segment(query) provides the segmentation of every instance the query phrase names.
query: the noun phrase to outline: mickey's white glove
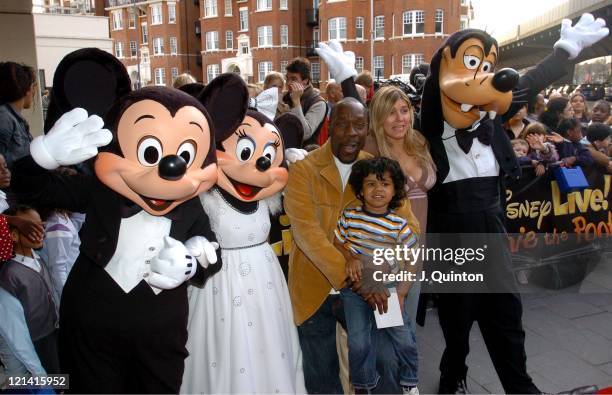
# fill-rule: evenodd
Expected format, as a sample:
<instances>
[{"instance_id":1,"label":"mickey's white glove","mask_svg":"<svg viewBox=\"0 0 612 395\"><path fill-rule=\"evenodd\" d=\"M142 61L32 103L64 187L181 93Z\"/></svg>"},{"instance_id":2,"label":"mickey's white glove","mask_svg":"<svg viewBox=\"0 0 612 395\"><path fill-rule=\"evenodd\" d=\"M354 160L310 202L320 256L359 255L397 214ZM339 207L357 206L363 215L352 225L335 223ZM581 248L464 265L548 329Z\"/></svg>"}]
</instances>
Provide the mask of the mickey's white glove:
<instances>
[{"instance_id":1,"label":"mickey's white glove","mask_svg":"<svg viewBox=\"0 0 612 395\"><path fill-rule=\"evenodd\" d=\"M46 135L35 138L30 145L30 154L37 164L46 169L51 170L63 165L71 165L80 163L97 155L97 148L109 144L112 139L112 134L108 129L103 129L104 121L97 115L88 116L87 111L81 108L76 108L63 114Z\"/></svg>"},{"instance_id":2,"label":"mickey's white glove","mask_svg":"<svg viewBox=\"0 0 612 395\"><path fill-rule=\"evenodd\" d=\"M164 236L164 246L157 256L151 260L151 274L148 281L150 285L160 289L168 290L176 288L195 275L197 266L195 259L190 255L186 247L180 242L168 236Z\"/></svg>"},{"instance_id":3,"label":"mickey's white glove","mask_svg":"<svg viewBox=\"0 0 612 395\"><path fill-rule=\"evenodd\" d=\"M301 160L305 159L308 154L307 150L296 148L289 148L285 150L285 159L287 160L288 164L292 164Z\"/></svg>"},{"instance_id":4,"label":"mickey's white glove","mask_svg":"<svg viewBox=\"0 0 612 395\"><path fill-rule=\"evenodd\" d=\"M350 77L354 77L358 74L355 68L355 54L351 51L343 51L342 46L338 41L332 40L327 44L323 42L319 42L319 48L315 49L317 53L324 61L327 65L332 79L333 79L340 83Z\"/></svg>"},{"instance_id":5,"label":"mickey's white glove","mask_svg":"<svg viewBox=\"0 0 612 395\"><path fill-rule=\"evenodd\" d=\"M185 246L189 252L190 255L197 259L197 260L203 268L207 268L211 264L215 264L217 261L217 256L216 251L219 247L219 244L215 242L209 242L205 237L199 236L195 236L186 241Z\"/></svg>"},{"instance_id":6,"label":"mickey's white glove","mask_svg":"<svg viewBox=\"0 0 612 395\"><path fill-rule=\"evenodd\" d=\"M561 27L560 38L554 45L554 48L561 48L569 53L569 59L573 59L577 57L582 50L594 44L609 34L609 29L605 27L605 22L601 17L595 20L592 14L588 13L584 13L574 27L571 24L571 20L567 19L563 19Z\"/></svg>"}]
</instances>

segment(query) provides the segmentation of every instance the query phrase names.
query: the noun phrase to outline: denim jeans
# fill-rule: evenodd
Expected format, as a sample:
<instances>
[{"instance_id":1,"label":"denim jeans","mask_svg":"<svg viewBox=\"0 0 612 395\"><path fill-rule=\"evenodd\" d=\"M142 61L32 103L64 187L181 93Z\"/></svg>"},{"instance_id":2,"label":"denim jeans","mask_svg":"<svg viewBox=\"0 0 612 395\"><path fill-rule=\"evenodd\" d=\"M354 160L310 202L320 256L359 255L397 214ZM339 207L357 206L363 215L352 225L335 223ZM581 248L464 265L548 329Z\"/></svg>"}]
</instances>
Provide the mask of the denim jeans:
<instances>
[{"instance_id":1,"label":"denim jeans","mask_svg":"<svg viewBox=\"0 0 612 395\"><path fill-rule=\"evenodd\" d=\"M394 356L399 360L399 382L401 386L416 386L418 382L418 357L415 334L406 308L403 312L404 325L400 327L393 327L380 330L377 329L372 309L361 297L346 287L341 292L345 314L348 334L349 354L349 364L351 381L355 388L372 390L377 386L381 377L376 369L377 355L377 340L384 335L392 346Z\"/></svg>"},{"instance_id":2,"label":"denim jeans","mask_svg":"<svg viewBox=\"0 0 612 395\"><path fill-rule=\"evenodd\" d=\"M304 376L306 389L309 394L343 394L343 390L339 375L339 361L336 346L336 323L340 322L344 327L344 313L340 295L329 295L315 314L298 327L299 340L302 351Z\"/></svg>"}]
</instances>

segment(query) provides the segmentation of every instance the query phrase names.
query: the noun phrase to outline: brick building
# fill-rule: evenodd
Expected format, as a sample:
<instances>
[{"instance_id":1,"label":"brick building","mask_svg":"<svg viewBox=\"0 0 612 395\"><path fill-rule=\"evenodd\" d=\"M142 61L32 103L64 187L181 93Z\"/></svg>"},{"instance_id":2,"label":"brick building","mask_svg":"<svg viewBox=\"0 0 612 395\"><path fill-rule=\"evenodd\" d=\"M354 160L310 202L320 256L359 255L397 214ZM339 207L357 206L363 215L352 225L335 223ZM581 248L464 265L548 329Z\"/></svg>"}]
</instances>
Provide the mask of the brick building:
<instances>
[{"instance_id":1,"label":"brick building","mask_svg":"<svg viewBox=\"0 0 612 395\"><path fill-rule=\"evenodd\" d=\"M201 0L200 18L202 29L202 62L205 82L224 72L238 72L249 82L261 83L265 75L272 70L283 71L286 64L295 56L306 56L312 61L313 81L327 82L328 76L327 69L319 60L314 50L319 40L337 39L343 42L345 49L355 51L358 71L366 69L381 78L408 74L411 68L429 59L450 33L468 26L473 12L469 0Z\"/></svg>"},{"instance_id":2,"label":"brick building","mask_svg":"<svg viewBox=\"0 0 612 395\"><path fill-rule=\"evenodd\" d=\"M201 81L202 74L200 48L199 1L191 0L105 0L105 10L109 18L110 34L113 41L114 54L125 64L134 86L138 86L139 77L141 86L152 85L162 85L171 86L175 77L186 72Z\"/></svg>"}]
</instances>

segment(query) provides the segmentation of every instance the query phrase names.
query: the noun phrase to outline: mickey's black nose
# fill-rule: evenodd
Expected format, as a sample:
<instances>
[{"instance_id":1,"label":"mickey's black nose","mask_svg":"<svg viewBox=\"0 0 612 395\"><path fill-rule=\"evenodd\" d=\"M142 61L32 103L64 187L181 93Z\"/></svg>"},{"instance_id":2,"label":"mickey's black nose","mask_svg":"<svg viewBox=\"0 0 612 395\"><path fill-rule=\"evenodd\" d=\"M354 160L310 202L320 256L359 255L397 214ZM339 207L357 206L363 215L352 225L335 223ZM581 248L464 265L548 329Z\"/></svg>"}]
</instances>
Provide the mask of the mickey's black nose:
<instances>
[{"instance_id":1,"label":"mickey's black nose","mask_svg":"<svg viewBox=\"0 0 612 395\"><path fill-rule=\"evenodd\" d=\"M256 168L261 172L263 172L267 170L271 167L271 162L269 158L265 156L261 156L263 157L258 158L256 162Z\"/></svg>"},{"instance_id":2,"label":"mickey's black nose","mask_svg":"<svg viewBox=\"0 0 612 395\"><path fill-rule=\"evenodd\" d=\"M175 155L169 155L162 158L158 166L158 173L161 178L172 181L181 179L185 173L187 168L185 160L179 156Z\"/></svg>"},{"instance_id":3,"label":"mickey's black nose","mask_svg":"<svg viewBox=\"0 0 612 395\"><path fill-rule=\"evenodd\" d=\"M496 73L493 78L492 83L493 87L497 90L501 92L507 92L513 89L517 84L519 79L519 75L514 69L508 68L504 68Z\"/></svg>"}]
</instances>

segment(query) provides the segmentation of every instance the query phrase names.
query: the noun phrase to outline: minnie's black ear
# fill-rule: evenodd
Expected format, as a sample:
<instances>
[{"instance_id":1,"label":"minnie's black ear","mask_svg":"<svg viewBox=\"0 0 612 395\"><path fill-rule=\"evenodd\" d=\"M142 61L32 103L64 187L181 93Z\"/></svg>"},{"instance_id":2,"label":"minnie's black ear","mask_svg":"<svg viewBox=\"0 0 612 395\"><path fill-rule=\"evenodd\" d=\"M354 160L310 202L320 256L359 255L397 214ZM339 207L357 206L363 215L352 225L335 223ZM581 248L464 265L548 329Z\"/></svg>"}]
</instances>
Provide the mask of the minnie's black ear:
<instances>
[{"instance_id":1,"label":"minnie's black ear","mask_svg":"<svg viewBox=\"0 0 612 395\"><path fill-rule=\"evenodd\" d=\"M292 114L286 113L276 119L274 122L281 133L283 140L285 149L292 148L301 148L302 146L304 132L302 124L298 118Z\"/></svg>"},{"instance_id":2,"label":"minnie's black ear","mask_svg":"<svg viewBox=\"0 0 612 395\"><path fill-rule=\"evenodd\" d=\"M217 77L210 82L201 93L199 98L209 113L214 125L215 135L215 141L221 142L234 132L244 118L248 107L248 90L244 81L236 73L225 73Z\"/></svg>"},{"instance_id":3,"label":"minnie's black ear","mask_svg":"<svg viewBox=\"0 0 612 395\"><path fill-rule=\"evenodd\" d=\"M61 115L77 107L85 108L88 113L103 116L116 100L131 91L131 81L124 65L112 54L96 48L84 48L66 55L58 65L54 75L53 87L49 109L45 123L45 132L49 130Z\"/></svg>"}]
</instances>

